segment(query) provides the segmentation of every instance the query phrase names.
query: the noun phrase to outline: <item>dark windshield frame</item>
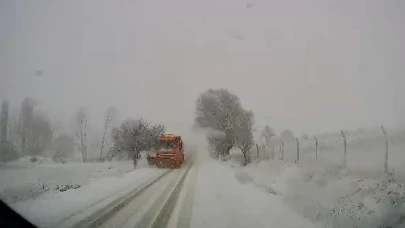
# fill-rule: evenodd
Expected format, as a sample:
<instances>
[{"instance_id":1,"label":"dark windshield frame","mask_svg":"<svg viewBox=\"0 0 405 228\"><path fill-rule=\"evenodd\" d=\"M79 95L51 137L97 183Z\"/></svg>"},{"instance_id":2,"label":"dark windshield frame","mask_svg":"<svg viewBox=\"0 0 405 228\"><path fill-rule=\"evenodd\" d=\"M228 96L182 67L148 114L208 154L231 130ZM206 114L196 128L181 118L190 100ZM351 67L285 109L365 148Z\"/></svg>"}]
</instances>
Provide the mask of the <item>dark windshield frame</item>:
<instances>
[{"instance_id":1,"label":"dark windshield frame","mask_svg":"<svg viewBox=\"0 0 405 228\"><path fill-rule=\"evenodd\" d=\"M175 140L161 140L160 143L160 148L167 149L174 149L178 147L178 142Z\"/></svg>"}]
</instances>

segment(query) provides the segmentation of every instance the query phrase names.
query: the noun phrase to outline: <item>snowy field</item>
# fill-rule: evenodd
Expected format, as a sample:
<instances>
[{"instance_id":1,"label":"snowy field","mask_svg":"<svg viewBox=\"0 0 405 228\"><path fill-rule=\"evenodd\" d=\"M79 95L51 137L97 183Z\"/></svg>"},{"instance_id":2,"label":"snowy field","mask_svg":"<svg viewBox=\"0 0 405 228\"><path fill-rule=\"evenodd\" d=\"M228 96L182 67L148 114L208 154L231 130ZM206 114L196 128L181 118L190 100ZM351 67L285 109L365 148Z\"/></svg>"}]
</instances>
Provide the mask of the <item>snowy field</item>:
<instances>
[{"instance_id":1,"label":"snowy field","mask_svg":"<svg viewBox=\"0 0 405 228\"><path fill-rule=\"evenodd\" d=\"M313 222L320 225L329 225L326 227L380 227L377 225L392 225L386 227L393 227L405 214L405 200L404 187L405 183L404 179L386 175L377 175L364 173L352 172L334 164L318 163L314 163L309 166L278 161L263 161L249 165L244 168L238 169L239 175L246 179L251 179L256 186L270 194L281 196L292 209L301 214Z\"/></svg>"},{"instance_id":2,"label":"snowy field","mask_svg":"<svg viewBox=\"0 0 405 228\"><path fill-rule=\"evenodd\" d=\"M64 164L56 163L49 159L40 157L34 162L30 161L31 157L23 157L16 161L5 163L0 165L0 198L4 201L10 204L36 198L48 192L59 192L74 188L80 188L97 179L102 178L118 178L133 170L133 164L131 160L123 161L116 161L101 163L83 163L79 161L72 160ZM147 166L146 161L140 161L140 167Z\"/></svg>"},{"instance_id":3,"label":"snowy field","mask_svg":"<svg viewBox=\"0 0 405 228\"><path fill-rule=\"evenodd\" d=\"M166 169L154 169L146 168L147 165L145 160L141 160L139 169L134 170L132 161L118 161L106 163L81 163L75 162L63 164L50 162L46 159L41 159L35 163L31 162L27 159L20 159L19 161L13 162L3 166L0 179L2 188L1 197L15 210L35 224L41 227L51 226L70 215L75 213L105 199L110 197L112 200L120 196L120 192L124 194L126 191L130 190L163 173ZM61 191L55 187L63 185L78 185L81 187Z\"/></svg>"},{"instance_id":4,"label":"snowy field","mask_svg":"<svg viewBox=\"0 0 405 228\"><path fill-rule=\"evenodd\" d=\"M270 194L281 196L291 208L322 227L381 227L394 227L405 220L405 153L405 143L403 131L397 131L389 136L389 174L384 174L384 164L385 140L382 132L370 131L365 133L351 132L347 133L347 167L343 167L343 140L339 133L318 136L319 144L319 151L318 160L315 159L315 144L313 140L309 141L300 140L300 162L295 163L296 155L296 142L285 142L285 161L280 161L280 155L277 144L275 154L275 160L266 159L272 151L272 146L266 148L265 153L260 153L258 158L254 153L254 162L246 167L240 167L241 155L237 152L233 153L227 164L235 168L237 175L242 179L251 181L258 187Z\"/></svg>"},{"instance_id":5,"label":"snowy field","mask_svg":"<svg viewBox=\"0 0 405 228\"><path fill-rule=\"evenodd\" d=\"M384 166L385 138L379 131L357 132L347 132L347 167L343 166L343 141L338 132L319 136L319 152L317 161L315 157L315 145L313 140L300 140L300 161L296 164L296 142L285 142L285 161L279 160L280 154L276 145L275 160L270 160L273 146L268 146L257 155L253 147L253 162L244 168L240 165L243 157L239 150L233 150L225 163L208 158L208 153L201 147L197 162L198 171L195 175L195 191L192 206L192 217L191 224L195 227L248 227L267 227L269 223L275 224L279 227L356 227L360 228L401 227L405 219L405 156L401 156L405 149L404 132L398 131L389 135L389 174L384 174ZM126 190L134 188L164 173L165 169L150 169L143 158L139 164L140 168L134 171L132 161L117 161L102 163L83 163L73 160L64 164L56 163L48 159L41 158L31 163L29 156L0 165L0 196L16 210L33 222L42 227L51 226L62 219L106 198L116 198Z\"/></svg>"}]
</instances>

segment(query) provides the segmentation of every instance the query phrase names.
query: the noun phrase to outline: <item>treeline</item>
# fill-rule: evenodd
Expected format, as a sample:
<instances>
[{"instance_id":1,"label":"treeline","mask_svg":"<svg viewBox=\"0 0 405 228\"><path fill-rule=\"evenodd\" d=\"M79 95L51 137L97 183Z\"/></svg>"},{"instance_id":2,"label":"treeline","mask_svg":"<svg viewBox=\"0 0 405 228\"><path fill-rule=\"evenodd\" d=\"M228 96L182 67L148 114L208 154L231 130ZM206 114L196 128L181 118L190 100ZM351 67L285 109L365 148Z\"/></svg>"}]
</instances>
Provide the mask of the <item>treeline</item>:
<instances>
[{"instance_id":1,"label":"treeline","mask_svg":"<svg viewBox=\"0 0 405 228\"><path fill-rule=\"evenodd\" d=\"M16 159L23 156L32 155L32 156L39 155L49 149L54 149L55 152L51 155L53 158L67 156L74 151L69 151L69 145L65 147L66 144L73 144L73 139L65 135L57 135L48 117L43 113L34 109L36 102L29 98L25 98L21 104L20 114L16 116L11 115L9 109L9 103L6 99L2 102L0 120L0 157L1 161L8 161ZM61 150L62 144L64 148Z\"/></svg>"},{"instance_id":2,"label":"treeline","mask_svg":"<svg viewBox=\"0 0 405 228\"><path fill-rule=\"evenodd\" d=\"M32 156L33 160L37 156L48 157L58 162L65 162L67 158L81 155L82 162L111 160L118 156L125 159L133 159L135 168L142 151L150 150L158 146L157 141L158 137L165 133L165 128L163 124L152 124L143 118L128 118L119 125L115 126L113 124L117 118L117 109L113 107L108 108L105 115L102 132L89 132L89 116L85 107L81 107L75 114L74 119L74 123L69 123L69 130L63 129L61 121L51 121L46 114L37 108L37 103L32 99L27 97L21 103L21 107L18 114L10 113L10 105L8 101L4 100L1 106L0 123L0 161L10 161L25 156Z\"/></svg>"},{"instance_id":3,"label":"treeline","mask_svg":"<svg viewBox=\"0 0 405 228\"><path fill-rule=\"evenodd\" d=\"M111 160L117 157L121 159L132 159L135 168L143 150L149 151L158 147L158 138L166 132L165 126L161 123L157 124L151 123L143 118L128 118L120 124L116 124L118 110L112 106L107 109L102 127L96 134L90 131L89 116L85 107L81 107L74 115L74 123L68 123L73 130L67 131L60 126L64 125L59 121L51 122L47 115L37 108L37 104L32 98L25 98L21 103L19 114L10 114L8 101L2 101L0 120L0 161L7 161L13 160L23 156L39 156L49 157L56 161L64 162L68 157L81 156L82 162ZM253 112L244 108L241 103L239 97L225 89L208 89L199 96L196 103L195 118L195 123L200 127L208 130L207 139L210 146L210 152L214 157L227 156L232 148L239 148L244 156L244 164L251 163L251 152L255 144L258 152L260 142L254 141L255 125ZM267 125L261 132L259 140L265 139L267 146L277 133ZM283 139L296 138L291 130L283 130L279 137ZM309 138L307 134L301 138Z\"/></svg>"}]
</instances>

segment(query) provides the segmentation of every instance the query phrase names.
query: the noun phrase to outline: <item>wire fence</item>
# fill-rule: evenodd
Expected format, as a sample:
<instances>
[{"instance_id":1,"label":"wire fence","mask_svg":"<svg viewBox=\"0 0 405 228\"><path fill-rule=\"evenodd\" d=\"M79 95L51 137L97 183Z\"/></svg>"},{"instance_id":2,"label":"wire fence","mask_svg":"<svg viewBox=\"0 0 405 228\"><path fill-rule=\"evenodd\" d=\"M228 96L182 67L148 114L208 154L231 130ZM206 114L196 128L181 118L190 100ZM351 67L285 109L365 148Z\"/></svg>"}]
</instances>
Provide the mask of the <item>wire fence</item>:
<instances>
[{"instance_id":1,"label":"wire fence","mask_svg":"<svg viewBox=\"0 0 405 228\"><path fill-rule=\"evenodd\" d=\"M302 163L317 161L325 161L331 163L336 163L351 169L359 169L386 172L401 172L405 171L405 130L386 129L382 126L381 128L367 129L360 129L352 131L344 131L329 133L313 136L311 138L303 139L298 138L283 140L272 140L266 145L258 145L252 155L253 159L258 160L274 159Z\"/></svg>"}]
</instances>

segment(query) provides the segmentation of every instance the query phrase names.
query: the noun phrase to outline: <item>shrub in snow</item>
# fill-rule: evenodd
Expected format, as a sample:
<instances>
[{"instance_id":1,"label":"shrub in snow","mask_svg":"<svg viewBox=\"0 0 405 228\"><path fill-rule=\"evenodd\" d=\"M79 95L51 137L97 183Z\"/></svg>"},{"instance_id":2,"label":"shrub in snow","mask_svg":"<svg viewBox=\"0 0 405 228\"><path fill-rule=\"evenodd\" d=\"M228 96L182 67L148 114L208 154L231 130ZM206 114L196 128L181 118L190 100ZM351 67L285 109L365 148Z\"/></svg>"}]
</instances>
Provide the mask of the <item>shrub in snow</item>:
<instances>
[{"instance_id":1,"label":"shrub in snow","mask_svg":"<svg viewBox=\"0 0 405 228\"><path fill-rule=\"evenodd\" d=\"M76 189L81 187L81 185L76 184L74 185L70 184L72 185L62 185L58 186L60 185L57 186L57 190L61 192L64 192L70 189Z\"/></svg>"},{"instance_id":2,"label":"shrub in snow","mask_svg":"<svg viewBox=\"0 0 405 228\"><path fill-rule=\"evenodd\" d=\"M38 161L38 158L36 156L32 156L30 159L30 162L34 162Z\"/></svg>"}]
</instances>

